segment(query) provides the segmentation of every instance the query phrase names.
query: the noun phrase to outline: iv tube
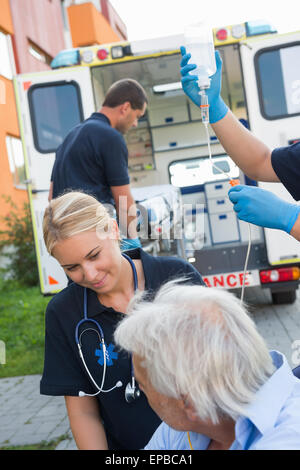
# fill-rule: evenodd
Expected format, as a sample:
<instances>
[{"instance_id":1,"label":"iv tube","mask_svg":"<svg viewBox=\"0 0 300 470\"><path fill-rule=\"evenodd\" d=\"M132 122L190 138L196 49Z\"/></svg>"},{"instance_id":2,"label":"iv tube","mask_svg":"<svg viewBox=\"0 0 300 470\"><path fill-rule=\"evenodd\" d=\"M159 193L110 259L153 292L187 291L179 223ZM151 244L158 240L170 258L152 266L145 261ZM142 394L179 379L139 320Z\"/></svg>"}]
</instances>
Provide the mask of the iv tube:
<instances>
[{"instance_id":1,"label":"iv tube","mask_svg":"<svg viewBox=\"0 0 300 470\"><path fill-rule=\"evenodd\" d=\"M231 179L230 175L214 164L212 156L210 141L210 137L208 128L209 120L209 107L208 98L204 90L200 88L200 92L199 93L201 97L200 106L202 121L204 125L206 133L207 142L209 155L209 159L213 168L214 168L220 173L224 173L225 177L229 179L230 184L233 186L235 181ZM250 252L251 246L251 226L248 222L248 245L245 263L243 273L243 277L240 302L243 303L244 298L246 275L247 269Z\"/></svg>"},{"instance_id":2,"label":"iv tube","mask_svg":"<svg viewBox=\"0 0 300 470\"><path fill-rule=\"evenodd\" d=\"M200 95L200 108L202 121L204 125L206 132L207 141L209 156L210 162L212 166L213 167L219 172L217 173L222 173L226 176L225 177L231 180L231 179L230 175L214 164L212 157L210 142L210 138L208 129L209 119L209 106L208 97L206 93L205 94L205 89L201 88L199 93Z\"/></svg>"},{"instance_id":3,"label":"iv tube","mask_svg":"<svg viewBox=\"0 0 300 470\"><path fill-rule=\"evenodd\" d=\"M197 67L190 71L190 75L196 75L199 89L201 117L206 131L208 149L209 153L209 157L212 167L216 169L218 173L223 173L225 178L230 180L229 181L232 187L236 184L236 180L232 180L230 175L214 164L211 153L210 138L208 129L209 119L209 105L208 98L206 91L210 86L210 78L216 71L216 66L214 50L214 43L212 30L208 25L203 22L191 25L190 25L185 28L185 40L186 52L191 54L191 63L195 63ZM248 223L249 238L248 247L244 269L241 297L241 302L243 302L244 294L246 273L251 246L251 225Z\"/></svg>"},{"instance_id":4,"label":"iv tube","mask_svg":"<svg viewBox=\"0 0 300 470\"><path fill-rule=\"evenodd\" d=\"M207 125L208 125L209 121L209 106L207 94L206 95L205 90L200 88L200 93L199 91L200 97L200 106L202 122Z\"/></svg>"}]
</instances>

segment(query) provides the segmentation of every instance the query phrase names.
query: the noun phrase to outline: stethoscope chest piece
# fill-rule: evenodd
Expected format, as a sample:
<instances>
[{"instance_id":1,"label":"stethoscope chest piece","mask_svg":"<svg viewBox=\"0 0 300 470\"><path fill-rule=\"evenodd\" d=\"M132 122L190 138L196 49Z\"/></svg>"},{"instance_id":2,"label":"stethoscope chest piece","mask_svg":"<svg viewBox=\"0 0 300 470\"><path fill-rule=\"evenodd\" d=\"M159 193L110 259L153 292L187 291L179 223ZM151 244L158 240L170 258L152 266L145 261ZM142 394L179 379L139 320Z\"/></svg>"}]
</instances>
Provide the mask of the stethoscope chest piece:
<instances>
[{"instance_id":1,"label":"stethoscope chest piece","mask_svg":"<svg viewBox=\"0 0 300 470\"><path fill-rule=\"evenodd\" d=\"M140 397L140 390L137 388L136 387L134 383L131 383L129 382L126 387L125 390L125 399L127 403L130 403Z\"/></svg>"}]
</instances>

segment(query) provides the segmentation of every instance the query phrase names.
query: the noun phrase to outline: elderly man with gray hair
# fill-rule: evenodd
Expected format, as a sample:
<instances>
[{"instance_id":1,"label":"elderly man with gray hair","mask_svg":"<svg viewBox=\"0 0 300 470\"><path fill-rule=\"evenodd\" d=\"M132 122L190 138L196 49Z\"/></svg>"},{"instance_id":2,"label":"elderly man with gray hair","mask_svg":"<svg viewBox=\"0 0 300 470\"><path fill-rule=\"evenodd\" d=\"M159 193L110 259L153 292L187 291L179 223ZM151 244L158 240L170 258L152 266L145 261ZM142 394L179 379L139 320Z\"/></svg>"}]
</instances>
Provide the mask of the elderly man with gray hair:
<instances>
[{"instance_id":1,"label":"elderly man with gray hair","mask_svg":"<svg viewBox=\"0 0 300 470\"><path fill-rule=\"evenodd\" d=\"M135 376L140 388L146 395L150 405L163 421L144 450L217 450L300 449L300 380L294 376L284 356L276 351L270 352L244 307L235 296L224 290L188 285L173 281L163 285L152 302L143 297L135 299L125 317L116 329L115 340L124 349L133 354Z\"/></svg>"}]
</instances>

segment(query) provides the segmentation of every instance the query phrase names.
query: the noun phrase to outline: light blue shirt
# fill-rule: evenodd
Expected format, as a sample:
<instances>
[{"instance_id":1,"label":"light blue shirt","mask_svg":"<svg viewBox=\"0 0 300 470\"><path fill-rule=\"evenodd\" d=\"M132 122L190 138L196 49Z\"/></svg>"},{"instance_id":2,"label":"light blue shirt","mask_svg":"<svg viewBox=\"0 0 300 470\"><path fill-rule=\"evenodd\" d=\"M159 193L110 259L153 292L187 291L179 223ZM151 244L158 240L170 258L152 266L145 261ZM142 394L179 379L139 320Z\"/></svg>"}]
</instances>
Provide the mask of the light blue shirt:
<instances>
[{"instance_id":1,"label":"light blue shirt","mask_svg":"<svg viewBox=\"0 0 300 470\"><path fill-rule=\"evenodd\" d=\"M270 351L272 359L277 369L256 394L254 400L247 408L244 416L239 417L235 425L235 439L229 450L300 450L300 380L294 376L291 369L283 355L275 351ZM186 432L176 431L163 422L158 428L144 450L191 450ZM189 432L193 450L206 450L210 442L210 438L202 434Z\"/></svg>"}]
</instances>

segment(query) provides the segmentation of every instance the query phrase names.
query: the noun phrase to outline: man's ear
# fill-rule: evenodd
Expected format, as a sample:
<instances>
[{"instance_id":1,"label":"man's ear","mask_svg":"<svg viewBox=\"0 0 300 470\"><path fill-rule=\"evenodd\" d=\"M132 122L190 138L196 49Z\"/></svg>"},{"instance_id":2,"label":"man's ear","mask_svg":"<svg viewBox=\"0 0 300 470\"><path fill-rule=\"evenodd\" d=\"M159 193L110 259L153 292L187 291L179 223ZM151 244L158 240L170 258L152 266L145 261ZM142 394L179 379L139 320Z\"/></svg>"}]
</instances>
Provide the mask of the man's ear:
<instances>
[{"instance_id":1,"label":"man's ear","mask_svg":"<svg viewBox=\"0 0 300 470\"><path fill-rule=\"evenodd\" d=\"M127 101L125 102L120 105L120 110L123 115L128 113L131 109L131 105L129 101Z\"/></svg>"},{"instance_id":2,"label":"man's ear","mask_svg":"<svg viewBox=\"0 0 300 470\"><path fill-rule=\"evenodd\" d=\"M189 400L186 396L182 396L182 397L180 400L180 406L185 413L187 418L190 420L188 421L196 421L199 419L193 406Z\"/></svg>"}]
</instances>

